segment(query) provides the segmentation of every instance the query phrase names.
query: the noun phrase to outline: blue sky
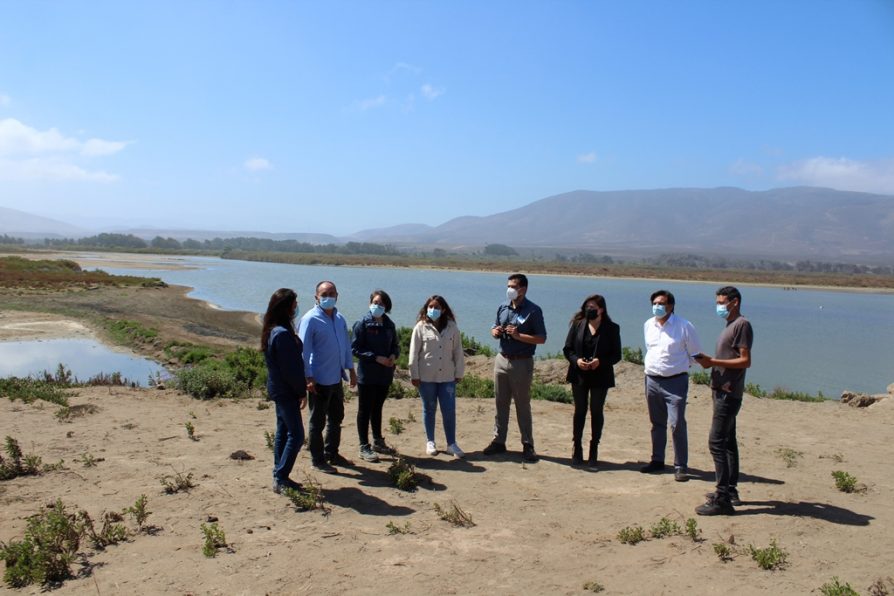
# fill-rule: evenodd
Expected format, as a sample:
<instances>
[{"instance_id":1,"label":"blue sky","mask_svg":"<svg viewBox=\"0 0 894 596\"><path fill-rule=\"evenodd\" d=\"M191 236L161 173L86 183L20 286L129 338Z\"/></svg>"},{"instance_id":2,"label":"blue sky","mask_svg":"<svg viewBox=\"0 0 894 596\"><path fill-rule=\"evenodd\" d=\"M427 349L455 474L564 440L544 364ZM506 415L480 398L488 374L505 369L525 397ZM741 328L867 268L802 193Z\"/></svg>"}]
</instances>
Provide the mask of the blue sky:
<instances>
[{"instance_id":1,"label":"blue sky","mask_svg":"<svg viewBox=\"0 0 894 596\"><path fill-rule=\"evenodd\" d=\"M346 234L366 228L413 222L437 225L459 215L489 215L570 190L735 186L757 190L782 186L809 185L894 194L894 0L680 1L239 2L235 1L61 2L2 0L0 24L0 205L91 227L128 225Z\"/></svg>"}]
</instances>

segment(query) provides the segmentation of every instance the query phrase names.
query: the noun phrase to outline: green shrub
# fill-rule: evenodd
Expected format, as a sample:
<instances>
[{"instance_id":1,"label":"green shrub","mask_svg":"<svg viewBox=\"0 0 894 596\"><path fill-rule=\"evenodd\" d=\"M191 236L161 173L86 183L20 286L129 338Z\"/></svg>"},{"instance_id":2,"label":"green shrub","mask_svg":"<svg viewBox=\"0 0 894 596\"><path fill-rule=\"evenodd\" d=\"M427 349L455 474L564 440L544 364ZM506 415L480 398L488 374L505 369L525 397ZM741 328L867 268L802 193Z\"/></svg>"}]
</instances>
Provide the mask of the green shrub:
<instances>
[{"instance_id":1,"label":"green shrub","mask_svg":"<svg viewBox=\"0 0 894 596\"><path fill-rule=\"evenodd\" d=\"M165 354L168 358L172 358L184 365L196 364L213 357L217 354L216 350L207 346L201 346L185 342L178 342L174 341L166 345L164 349Z\"/></svg>"},{"instance_id":2,"label":"green shrub","mask_svg":"<svg viewBox=\"0 0 894 596\"><path fill-rule=\"evenodd\" d=\"M473 521L471 515L460 508L456 502L452 501L447 509L435 502L434 506L435 511L441 519L448 522L457 527L472 527L476 525Z\"/></svg>"},{"instance_id":3,"label":"green shrub","mask_svg":"<svg viewBox=\"0 0 894 596\"><path fill-rule=\"evenodd\" d=\"M719 559L723 562L727 562L733 559L733 552L731 547L726 543L715 543L712 545L715 553Z\"/></svg>"},{"instance_id":4,"label":"green shrub","mask_svg":"<svg viewBox=\"0 0 894 596\"><path fill-rule=\"evenodd\" d=\"M776 387L768 394L765 393L765 397L771 399L810 402L823 402L827 400L821 392L816 395L812 395L804 392L793 391L780 387Z\"/></svg>"},{"instance_id":5,"label":"green shrub","mask_svg":"<svg viewBox=\"0 0 894 596\"><path fill-rule=\"evenodd\" d=\"M418 481L414 466L406 461L402 456L397 456L391 464L388 470L388 474L392 484L400 490L409 491L415 490L418 485Z\"/></svg>"},{"instance_id":6,"label":"green shrub","mask_svg":"<svg viewBox=\"0 0 894 596\"><path fill-rule=\"evenodd\" d=\"M703 371L694 371L689 374L691 383L699 385L710 385L711 381L711 376L709 372Z\"/></svg>"},{"instance_id":7,"label":"green shrub","mask_svg":"<svg viewBox=\"0 0 894 596\"><path fill-rule=\"evenodd\" d=\"M835 481L836 488L841 491L847 493L852 493L857 491L857 478L845 471L833 471L832 475Z\"/></svg>"},{"instance_id":8,"label":"green shrub","mask_svg":"<svg viewBox=\"0 0 894 596\"><path fill-rule=\"evenodd\" d=\"M131 515L137 524L139 529L142 530L145 523L151 513L148 509L148 497L143 493L135 502L133 506L130 506L124 509L123 513Z\"/></svg>"},{"instance_id":9,"label":"green shrub","mask_svg":"<svg viewBox=\"0 0 894 596\"><path fill-rule=\"evenodd\" d=\"M407 369L409 365L408 361L409 355L410 342L412 333L412 328L403 326L398 328L397 329L397 339L400 352L394 366L398 368Z\"/></svg>"},{"instance_id":10,"label":"green shrub","mask_svg":"<svg viewBox=\"0 0 894 596\"><path fill-rule=\"evenodd\" d=\"M6 567L4 579L8 586L16 588L23 587L33 583L44 584L61 581L71 576L70 567L77 553L84 530L76 515L67 512L61 500L57 500L52 508L29 518L22 541L11 541L7 544L0 544L0 555L5 561Z\"/></svg>"},{"instance_id":11,"label":"green shrub","mask_svg":"<svg viewBox=\"0 0 894 596\"><path fill-rule=\"evenodd\" d=\"M245 386L250 390L256 388L265 387L267 380L267 371L265 359L263 353L256 349L252 349L243 347L238 347L235 351L230 353L225 356L224 361L230 370L232 371L237 382Z\"/></svg>"},{"instance_id":12,"label":"green shrub","mask_svg":"<svg viewBox=\"0 0 894 596\"><path fill-rule=\"evenodd\" d=\"M209 524L201 524L201 530L203 534L204 540L202 551L206 557L215 557L219 548L224 548L228 546L224 532L217 522L213 522Z\"/></svg>"},{"instance_id":13,"label":"green shrub","mask_svg":"<svg viewBox=\"0 0 894 596\"><path fill-rule=\"evenodd\" d=\"M787 563L788 552L778 547L775 539L772 539L769 547L763 548L756 548L750 544L748 548L752 559L757 562L759 567L765 570L782 569Z\"/></svg>"},{"instance_id":14,"label":"green shrub","mask_svg":"<svg viewBox=\"0 0 894 596\"><path fill-rule=\"evenodd\" d=\"M115 320L107 323L107 328L113 340L117 343L128 345L148 343L154 341L158 336L158 330L153 328L146 327L137 321L127 320Z\"/></svg>"},{"instance_id":15,"label":"green shrub","mask_svg":"<svg viewBox=\"0 0 894 596\"><path fill-rule=\"evenodd\" d=\"M495 351L492 347L480 343L476 339L461 332L461 338L464 354L468 356L481 355L488 357L492 357L496 355Z\"/></svg>"},{"instance_id":16,"label":"green shrub","mask_svg":"<svg viewBox=\"0 0 894 596\"><path fill-rule=\"evenodd\" d=\"M641 348L636 348L636 349L624 346L622 349L622 360L636 364L642 365L644 363L644 359L643 352Z\"/></svg>"},{"instance_id":17,"label":"green shrub","mask_svg":"<svg viewBox=\"0 0 894 596\"><path fill-rule=\"evenodd\" d=\"M31 403L40 400L64 406L69 405L63 387L53 382L26 377L22 378L16 377L9 377L0 379L0 395L6 396L12 401L21 400L26 403Z\"/></svg>"},{"instance_id":18,"label":"green shrub","mask_svg":"<svg viewBox=\"0 0 894 596\"><path fill-rule=\"evenodd\" d=\"M700 538L701 532L697 525L697 521L693 518L687 518L685 532L690 538L694 542L699 542L703 539Z\"/></svg>"},{"instance_id":19,"label":"green shrub","mask_svg":"<svg viewBox=\"0 0 894 596\"><path fill-rule=\"evenodd\" d=\"M389 417L389 429L392 434L397 435L401 434L404 429L404 421L396 417Z\"/></svg>"},{"instance_id":20,"label":"green shrub","mask_svg":"<svg viewBox=\"0 0 894 596\"><path fill-rule=\"evenodd\" d=\"M859 596L859 593L851 587L850 583L841 584L837 576L833 576L832 580L823 584L819 589L820 593L826 596Z\"/></svg>"},{"instance_id":21,"label":"green shrub","mask_svg":"<svg viewBox=\"0 0 894 596\"><path fill-rule=\"evenodd\" d=\"M389 387L387 398L394 399L400 399L411 398L416 397L415 388L408 388L404 383L397 381L393 381Z\"/></svg>"},{"instance_id":22,"label":"green shrub","mask_svg":"<svg viewBox=\"0 0 894 596\"><path fill-rule=\"evenodd\" d=\"M571 393L565 385L547 384L535 381L531 387L531 398L537 400L542 400L563 403L573 403L573 397Z\"/></svg>"},{"instance_id":23,"label":"green shrub","mask_svg":"<svg viewBox=\"0 0 894 596\"><path fill-rule=\"evenodd\" d=\"M762 398L767 396L767 393L759 384L748 382L747 381L744 391L749 394L755 397Z\"/></svg>"},{"instance_id":24,"label":"green shrub","mask_svg":"<svg viewBox=\"0 0 894 596\"><path fill-rule=\"evenodd\" d=\"M472 398L490 398L494 397L494 383L492 378L488 378L466 375L457 386L456 391L457 396Z\"/></svg>"},{"instance_id":25,"label":"green shrub","mask_svg":"<svg viewBox=\"0 0 894 596\"><path fill-rule=\"evenodd\" d=\"M4 449L10 461L7 461L0 455L0 480L9 480L20 476L35 475L39 475L42 470L42 462L41 458L35 455L24 455L19 445L17 440L10 436L5 436L5 442Z\"/></svg>"},{"instance_id":26,"label":"green shrub","mask_svg":"<svg viewBox=\"0 0 894 596\"><path fill-rule=\"evenodd\" d=\"M652 538L659 539L666 537L682 534L682 530L678 523L666 517L662 517L659 521L651 526L650 531Z\"/></svg>"},{"instance_id":27,"label":"green shrub","mask_svg":"<svg viewBox=\"0 0 894 596\"><path fill-rule=\"evenodd\" d=\"M626 544L634 545L646 539L644 529L639 526L634 526L630 527L625 527L619 531L618 536L619 541Z\"/></svg>"},{"instance_id":28,"label":"green shrub","mask_svg":"<svg viewBox=\"0 0 894 596\"><path fill-rule=\"evenodd\" d=\"M238 382L234 373L219 361L209 359L201 362L192 367L181 369L175 373L175 381L178 389L197 399L211 399L217 397L237 397L243 393L244 387Z\"/></svg>"}]
</instances>

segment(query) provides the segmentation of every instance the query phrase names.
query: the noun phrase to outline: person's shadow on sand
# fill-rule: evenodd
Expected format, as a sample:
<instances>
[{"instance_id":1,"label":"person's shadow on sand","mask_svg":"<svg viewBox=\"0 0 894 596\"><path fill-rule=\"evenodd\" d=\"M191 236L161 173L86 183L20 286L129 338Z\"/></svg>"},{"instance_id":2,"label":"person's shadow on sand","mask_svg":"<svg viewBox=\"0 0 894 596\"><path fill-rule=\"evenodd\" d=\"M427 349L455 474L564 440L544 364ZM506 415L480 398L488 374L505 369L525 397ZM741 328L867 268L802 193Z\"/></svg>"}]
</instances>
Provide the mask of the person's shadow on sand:
<instances>
[{"instance_id":1,"label":"person's shadow on sand","mask_svg":"<svg viewBox=\"0 0 894 596\"><path fill-rule=\"evenodd\" d=\"M404 516L412 514L416 511L409 507L393 505L375 496L365 493L357 487L343 487L336 489L324 489L324 496L327 503L334 506L353 509L361 514L380 516Z\"/></svg>"},{"instance_id":2,"label":"person's shadow on sand","mask_svg":"<svg viewBox=\"0 0 894 596\"><path fill-rule=\"evenodd\" d=\"M389 460L384 460L374 467L357 466L351 467L352 474L341 474L344 476L356 479L361 486L378 487L387 487L394 486L388 472L390 465ZM417 463L417 459L404 456L405 461L417 468L416 472L417 488L420 489L436 491L442 491L446 489L446 485L436 482L427 474L420 472Z\"/></svg>"},{"instance_id":3,"label":"person's shadow on sand","mask_svg":"<svg viewBox=\"0 0 894 596\"><path fill-rule=\"evenodd\" d=\"M780 515L796 517L808 517L842 525L867 526L874 517L857 513L847 509L824 503L806 502L802 501L796 502L787 502L774 500L760 501L749 501L743 500L741 507L736 508L736 517L747 515Z\"/></svg>"}]
</instances>

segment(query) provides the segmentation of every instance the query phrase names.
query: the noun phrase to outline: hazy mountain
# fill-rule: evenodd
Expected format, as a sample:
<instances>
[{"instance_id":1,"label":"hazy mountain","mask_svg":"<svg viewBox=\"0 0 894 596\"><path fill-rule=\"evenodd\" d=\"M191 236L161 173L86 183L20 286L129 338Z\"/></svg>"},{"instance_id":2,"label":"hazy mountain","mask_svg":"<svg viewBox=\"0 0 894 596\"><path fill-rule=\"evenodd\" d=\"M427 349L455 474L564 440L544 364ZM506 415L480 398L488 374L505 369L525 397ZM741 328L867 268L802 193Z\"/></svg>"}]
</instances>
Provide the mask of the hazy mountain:
<instances>
[{"instance_id":1,"label":"hazy mountain","mask_svg":"<svg viewBox=\"0 0 894 596\"><path fill-rule=\"evenodd\" d=\"M453 246L499 243L517 247L566 247L610 253L679 253L684 252L776 257L840 258L894 256L894 196L842 191L810 187L794 187L760 191L748 191L736 188L689 188L598 192L579 190L542 199L519 208L482 217L463 216L432 228L399 226L359 232L352 239L374 242Z\"/></svg>"},{"instance_id":2,"label":"hazy mountain","mask_svg":"<svg viewBox=\"0 0 894 596\"><path fill-rule=\"evenodd\" d=\"M19 238L32 239L41 238L80 237L90 234L85 230L69 224L52 219L31 214L11 208L0 207L0 233Z\"/></svg>"}]
</instances>

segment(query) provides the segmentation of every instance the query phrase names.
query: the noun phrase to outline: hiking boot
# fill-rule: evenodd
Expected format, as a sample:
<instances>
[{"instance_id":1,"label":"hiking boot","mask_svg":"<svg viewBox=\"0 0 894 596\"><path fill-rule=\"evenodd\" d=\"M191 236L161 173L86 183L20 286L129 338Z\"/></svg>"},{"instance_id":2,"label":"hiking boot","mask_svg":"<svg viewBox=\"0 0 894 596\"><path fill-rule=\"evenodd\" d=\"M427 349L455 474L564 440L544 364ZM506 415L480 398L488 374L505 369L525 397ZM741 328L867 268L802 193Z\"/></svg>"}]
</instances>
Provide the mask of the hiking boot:
<instances>
[{"instance_id":1,"label":"hiking boot","mask_svg":"<svg viewBox=\"0 0 894 596\"><path fill-rule=\"evenodd\" d=\"M329 464L338 466L347 467L353 465L351 461L348 460L338 453L334 453L330 454L327 454L326 458Z\"/></svg>"},{"instance_id":2,"label":"hiking boot","mask_svg":"<svg viewBox=\"0 0 894 596\"><path fill-rule=\"evenodd\" d=\"M743 505L736 487L729 487L728 492L730 499L730 504L734 506L739 506Z\"/></svg>"},{"instance_id":3,"label":"hiking boot","mask_svg":"<svg viewBox=\"0 0 894 596\"><path fill-rule=\"evenodd\" d=\"M571 461L572 466L581 466L583 463L582 447L581 447L580 443L575 443L573 446Z\"/></svg>"},{"instance_id":4,"label":"hiking boot","mask_svg":"<svg viewBox=\"0 0 894 596\"><path fill-rule=\"evenodd\" d=\"M387 445L384 438L376 438L373 443L372 450L377 453L387 455L395 455L396 452L395 449Z\"/></svg>"},{"instance_id":5,"label":"hiking boot","mask_svg":"<svg viewBox=\"0 0 894 596\"><path fill-rule=\"evenodd\" d=\"M373 463L376 463L380 461L378 456L373 450L369 444L364 444L360 446L359 452L359 456L362 460Z\"/></svg>"},{"instance_id":6,"label":"hiking boot","mask_svg":"<svg viewBox=\"0 0 894 596\"><path fill-rule=\"evenodd\" d=\"M523 444L523 449L522 458L525 462L534 463L538 461L538 457L534 449L533 445L527 444Z\"/></svg>"},{"instance_id":7,"label":"hiking boot","mask_svg":"<svg viewBox=\"0 0 894 596\"><path fill-rule=\"evenodd\" d=\"M337 474L338 470L334 467L325 461L315 462L312 465L313 469L319 472L327 474Z\"/></svg>"},{"instance_id":8,"label":"hiking boot","mask_svg":"<svg viewBox=\"0 0 894 596\"><path fill-rule=\"evenodd\" d=\"M640 469L640 473L654 473L663 472L665 469L665 463L661 462L650 461L650 463Z\"/></svg>"},{"instance_id":9,"label":"hiking boot","mask_svg":"<svg viewBox=\"0 0 894 596\"><path fill-rule=\"evenodd\" d=\"M705 516L726 515L732 515L736 513L733 507L729 502L718 499L715 494L710 495L705 503L695 508L695 512L699 515Z\"/></svg>"},{"instance_id":10,"label":"hiking boot","mask_svg":"<svg viewBox=\"0 0 894 596\"><path fill-rule=\"evenodd\" d=\"M598 444L591 441L589 449L588 464L588 468L595 471L598 470Z\"/></svg>"},{"instance_id":11,"label":"hiking boot","mask_svg":"<svg viewBox=\"0 0 894 596\"><path fill-rule=\"evenodd\" d=\"M455 442L447 446L447 452L455 457L460 459L465 457L465 453L461 449Z\"/></svg>"},{"instance_id":12,"label":"hiking boot","mask_svg":"<svg viewBox=\"0 0 894 596\"><path fill-rule=\"evenodd\" d=\"M494 440L486 447L485 447L482 453L488 456L494 455L501 454L506 452L506 448L505 444Z\"/></svg>"},{"instance_id":13,"label":"hiking boot","mask_svg":"<svg viewBox=\"0 0 894 596\"><path fill-rule=\"evenodd\" d=\"M690 479L686 468L682 467L675 468L674 480L677 482L686 482Z\"/></svg>"}]
</instances>

